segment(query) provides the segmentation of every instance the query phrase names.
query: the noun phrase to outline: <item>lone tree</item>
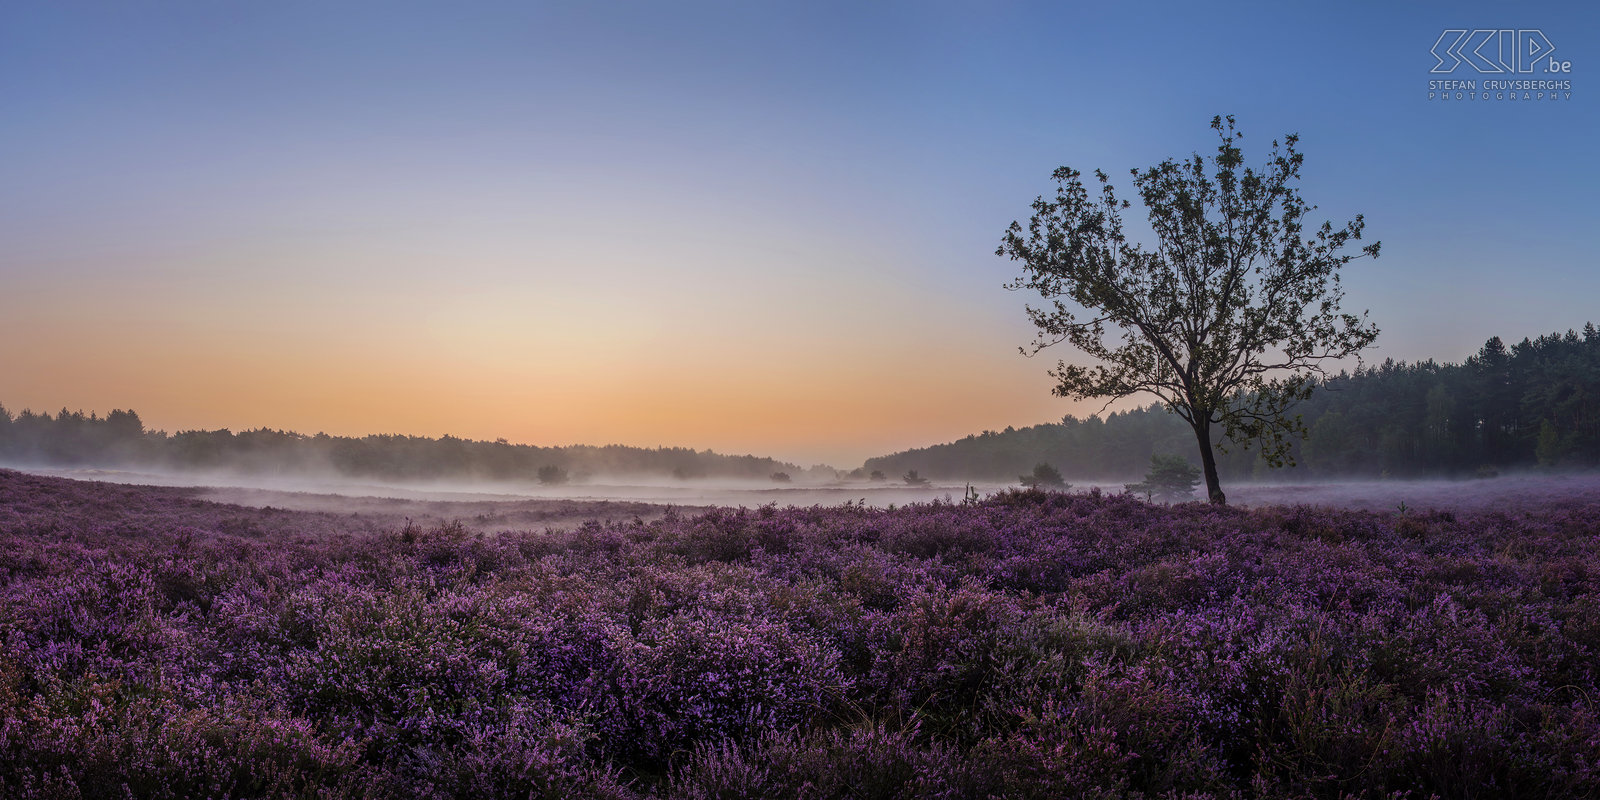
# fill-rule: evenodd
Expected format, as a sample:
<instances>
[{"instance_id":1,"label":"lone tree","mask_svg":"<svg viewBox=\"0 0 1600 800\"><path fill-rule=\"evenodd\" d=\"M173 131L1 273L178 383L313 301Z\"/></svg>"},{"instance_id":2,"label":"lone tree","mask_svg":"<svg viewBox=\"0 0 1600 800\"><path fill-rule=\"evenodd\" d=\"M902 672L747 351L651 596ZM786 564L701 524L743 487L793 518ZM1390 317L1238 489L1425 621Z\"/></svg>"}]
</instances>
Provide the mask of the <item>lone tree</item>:
<instances>
[{"instance_id":1,"label":"lone tree","mask_svg":"<svg viewBox=\"0 0 1600 800\"><path fill-rule=\"evenodd\" d=\"M1095 171L1099 198L1092 198L1078 171L1063 166L1052 174L1059 187L1054 199L1037 198L1027 227L1013 221L996 253L1023 263L1023 274L1006 288L1036 290L1050 306L1027 309L1039 332L1029 355L1064 341L1100 362L1091 368L1062 361L1050 374L1059 381L1053 393L1066 398L1121 398L1143 392L1152 394L1191 425L1196 436L1210 502L1225 504L1212 447L1214 426L1220 425L1225 439L1246 446L1259 442L1261 455L1272 466L1292 463L1287 435L1305 436L1304 424L1286 410L1309 395L1327 360L1353 356L1374 341L1379 331L1362 317L1342 313L1338 269L1353 258L1379 255L1378 241L1349 253L1345 245L1362 238L1363 216L1336 228L1329 221L1308 230L1305 219L1316 207L1303 202L1297 185L1302 159L1294 133L1272 144L1271 156L1260 172L1244 166L1232 116L1211 120L1220 140L1215 156L1168 160L1131 175L1155 239L1149 246L1129 241L1120 213L1131 204L1118 198L1105 172Z\"/></svg>"}]
</instances>

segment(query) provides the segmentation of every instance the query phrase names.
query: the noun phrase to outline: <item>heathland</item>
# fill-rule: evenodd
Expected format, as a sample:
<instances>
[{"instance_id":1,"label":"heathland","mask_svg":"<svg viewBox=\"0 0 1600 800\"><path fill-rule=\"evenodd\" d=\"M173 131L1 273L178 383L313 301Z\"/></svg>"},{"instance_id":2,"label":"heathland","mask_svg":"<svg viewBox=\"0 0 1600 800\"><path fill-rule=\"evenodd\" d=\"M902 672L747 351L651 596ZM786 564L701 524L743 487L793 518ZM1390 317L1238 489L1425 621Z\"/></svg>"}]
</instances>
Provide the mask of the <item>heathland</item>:
<instances>
[{"instance_id":1,"label":"heathland","mask_svg":"<svg viewBox=\"0 0 1600 800\"><path fill-rule=\"evenodd\" d=\"M1600 498L1545 496L1513 509L1356 511L1316 507L1151 506L1127 495L1010 491L970 502L661 512L635 519L617 506L592 523L520 531L439 521L417 526L391 516L242 507L202 500L196 490L89 483L0 471L0 795L8 797L1163 797L1600 797ZM570 506L551 517L566 523L592 509Z\"/></svg>"}]
</instances>

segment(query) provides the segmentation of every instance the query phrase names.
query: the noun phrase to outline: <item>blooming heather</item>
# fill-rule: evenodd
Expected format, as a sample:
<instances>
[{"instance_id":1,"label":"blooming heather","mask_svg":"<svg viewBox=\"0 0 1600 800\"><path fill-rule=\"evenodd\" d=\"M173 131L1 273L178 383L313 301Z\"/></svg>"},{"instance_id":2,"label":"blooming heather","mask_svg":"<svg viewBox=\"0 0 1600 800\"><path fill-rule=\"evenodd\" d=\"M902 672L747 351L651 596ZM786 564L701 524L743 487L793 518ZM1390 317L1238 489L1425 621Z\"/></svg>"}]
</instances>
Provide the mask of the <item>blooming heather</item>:
<instances>
[{"instance_id":1,"label":"blooming heather","mask_svg":"<svg viewBox=\"0 0 1600 800\"><path fill-rule=\"evenodd\" d=\"M1309 507L1150 506L1129 496L1015 492L968 504L732 509L559 531L471 532L460 526L388 529L365 518L199 502L187 491L73 482L0 471L0 797L476 797L536 798L1557 797L1600 797L1600 501L1558 498L1518 511L1376 513Z\"/></svg>"}]
</instances>

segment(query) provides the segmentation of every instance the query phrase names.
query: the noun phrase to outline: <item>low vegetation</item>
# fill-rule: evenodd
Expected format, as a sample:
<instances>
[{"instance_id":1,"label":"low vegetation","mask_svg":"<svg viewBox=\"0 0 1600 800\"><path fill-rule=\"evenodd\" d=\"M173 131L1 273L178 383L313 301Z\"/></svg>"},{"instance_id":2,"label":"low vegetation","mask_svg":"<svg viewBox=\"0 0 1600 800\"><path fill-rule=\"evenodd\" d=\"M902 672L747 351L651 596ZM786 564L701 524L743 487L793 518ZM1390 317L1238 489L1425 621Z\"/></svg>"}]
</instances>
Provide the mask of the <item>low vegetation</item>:
<instances>
[{"instance_id":1,"label":"low vegetation","mask_svg":"<svg viewBox=\"0 0 1600 800\"><path fill-rule=\"evenodd\" d=\"M1197 503L1154 507L1129 496L1018 491L976 501L877 508L735 509L565 531L474 534L458 526L370 530L358 518L202 503L183 494L0 473L0 795L8 797L1094 797L1181 797L1600 796L1600 570L1599 503L1574 501L1514 513L1346 512L1306 507L1245 510Z\"/></svg>"}]
</instances>

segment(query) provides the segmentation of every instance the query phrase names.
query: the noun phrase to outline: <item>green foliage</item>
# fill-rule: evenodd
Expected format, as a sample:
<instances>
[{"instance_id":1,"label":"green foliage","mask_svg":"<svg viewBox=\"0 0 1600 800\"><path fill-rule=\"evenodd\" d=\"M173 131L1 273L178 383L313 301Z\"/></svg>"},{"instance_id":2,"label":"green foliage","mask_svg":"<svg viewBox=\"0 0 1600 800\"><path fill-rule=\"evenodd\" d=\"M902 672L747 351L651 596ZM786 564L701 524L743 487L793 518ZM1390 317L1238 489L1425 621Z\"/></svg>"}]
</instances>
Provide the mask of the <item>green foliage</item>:
<instances>
[{"instance_id":1,"label":"green foliage","mask_svg":"<svg viewBox=\"0 0 1600 800\"><path fill-rule=\"evenodd\" d=\"M1171 455L1152 456L1152 469L1146 476L1146 481L1151 484L1157 497L1164 499L1177 499L1191 496L1200 482L1200 470L1180 456Z\"/></svg>"},{"instance_id":2,"label":"green foliage","mask_svg":"<svg viewBox=\"0 0 1600 800\"><path fill-rule=\"evenodd\" d=\"M1047 462L1041 462L1035 466L1031 474L1020 476L1020 481L1024 486L1036 488L1056 488L1060 489L1071 488L1064 479L1060 471Z\"/></svg>"},{"instance_id":3,"label":"green foliage","mask_svg":"<svg viewBox=\"0 0 1600 800\"><path fill-rule=\"evenodd\" d=\"M1125 485L1128 491L1166 502L1172 502L1191 498L1201 480L1201 470L1179 455L1152 455L1150 471L1146 474L1143 482Z\"/></svg>"},{"instance_id":4,"label":"green foliage","mask_svg":"<svg viewBox=\"0 0 1600 800\"><path fill-rule=\"evenodd\" d=\"M1290 458L1289 435L1304 435L1303 424L1286 409L1308 396L1326 360L1353 356L1376 339L1379 331L1359 317L1340 312L1339 269L1355 257L1379 255L1378 242L1347 254L1346 245L1362 238L1362 216L1337 228L1330 223L1306 225L1312 207L1301 198L1297 184L1302 161L1297 134L1275 142L1263 171L1244 167L1233 118L1214 117L1211 126L1220 138L1215 157L1165 161L1131 175L1156 240L1151 247L1128 240L1120 214L1132 204L1119 198L1106 173L1095 171L1098 198L1092 198L1078 171L1064 166L1053 173L1059 187L1054 199L1037 198L1027 228L1013 221L996 253L1022 262L1023 274L1007 288L1037 291L1050 305L1027 310L1039 331L1031 353L1065 342L1098 362L1094 367L1057 362L1055 394L1069 398L1118 398L1149 392L1191 425L1201 450L1210 500L1225 503L1214 464L1212 425L1220 425L1228 441L1258 445L1262 456L1275 465Z\"/></svg>"},{"instance_id":5,"label":"green foliage","mask_svg":"<svg viewBox=\"0 0 1600 800\"><path fill-rule=\"evenodd\" d=\"M560 485L569 482L569 475L565 469L555 465L547 465L539 468L537 472L537 477L540 483L544 485Z\"/></svg>"}]
</instances>

